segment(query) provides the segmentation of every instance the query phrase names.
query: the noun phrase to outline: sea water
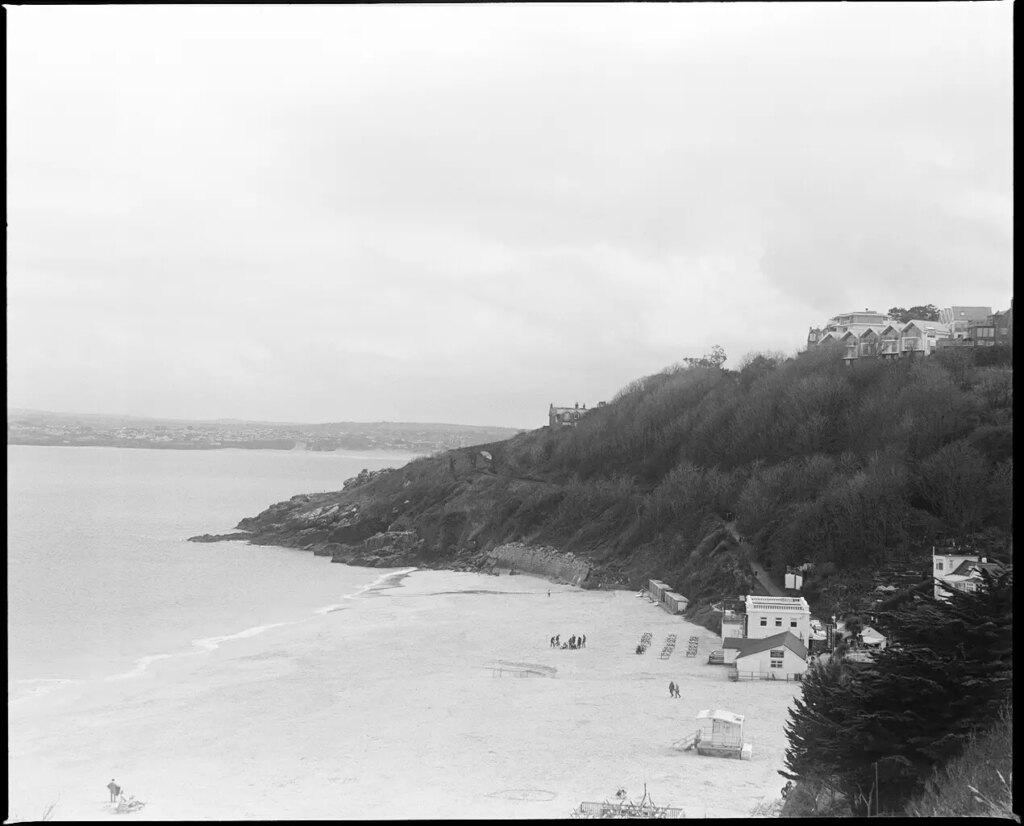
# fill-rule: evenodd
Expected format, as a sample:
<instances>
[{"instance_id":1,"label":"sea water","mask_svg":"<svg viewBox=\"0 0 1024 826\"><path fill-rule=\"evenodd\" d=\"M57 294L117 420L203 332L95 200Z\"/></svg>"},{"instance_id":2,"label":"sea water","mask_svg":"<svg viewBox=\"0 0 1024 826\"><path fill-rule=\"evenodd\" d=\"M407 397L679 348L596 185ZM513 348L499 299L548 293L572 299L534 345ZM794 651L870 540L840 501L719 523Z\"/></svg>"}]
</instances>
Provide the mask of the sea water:
<instances>
[{"instance_id":1,"label":"sea water","mask_svg":"<svg viewBox=\"0 0 1024 826\"><path fill-rule=\"evenodd\" d=\"M7 596L8 600L8 696L11 701L56 690L69 683L111 680L138 673L156 660L212 648L229 639L247 637L328 609L380 576L378 571L333 564L304 551L235 542L208 544L186 542L189 535L229 532L239 520L296 494L340 490L344 481L365 468L399 467L414 457L406 453L238 450L184 451L90 447L8 446Z\"/></svg>"}]
</instances>

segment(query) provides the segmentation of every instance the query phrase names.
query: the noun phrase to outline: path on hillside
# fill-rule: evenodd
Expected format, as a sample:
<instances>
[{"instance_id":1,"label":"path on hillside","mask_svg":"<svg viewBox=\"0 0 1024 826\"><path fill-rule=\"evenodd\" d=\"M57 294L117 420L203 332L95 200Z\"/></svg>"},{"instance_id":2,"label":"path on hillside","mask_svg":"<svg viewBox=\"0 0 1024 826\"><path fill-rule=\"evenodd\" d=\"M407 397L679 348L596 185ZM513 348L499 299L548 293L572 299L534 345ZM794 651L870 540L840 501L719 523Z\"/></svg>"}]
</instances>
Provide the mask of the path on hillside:
<instances>
[{"instance_id":1,"label":"path on hillside","mask_svg":"<svg viewBox=\"0 0 1024 826\"><path fill-rule=\"evenodd\" d=\"M770 596L786 596L785 590L777 585L763 566L756 561L753 547L748 543L742 540L735 526L735 522L726 522L725 527L737 542L741 550L746 553L746 558L757 580Z\"/></svg>"}]
</instances>

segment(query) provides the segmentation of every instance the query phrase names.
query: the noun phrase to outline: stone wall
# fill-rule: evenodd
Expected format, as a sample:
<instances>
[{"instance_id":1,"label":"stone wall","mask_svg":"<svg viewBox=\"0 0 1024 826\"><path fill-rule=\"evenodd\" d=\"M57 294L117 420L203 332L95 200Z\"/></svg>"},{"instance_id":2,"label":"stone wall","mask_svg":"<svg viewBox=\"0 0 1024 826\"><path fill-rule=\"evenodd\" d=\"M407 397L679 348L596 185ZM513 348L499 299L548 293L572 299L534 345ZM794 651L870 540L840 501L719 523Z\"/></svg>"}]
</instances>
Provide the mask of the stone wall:
<instances>
[{"instance_id":1,"label":"stone wall","mask_svg":"<svg viewBox=\"0 0 1024 826\"><path fill-rule=\"evenodd\" d=\"M591 564L584 559L575 556L569 552L563 552L551 547L526 545L522 543L508 543L496 547L488 553L488 559L496 566L514 568L517 572L533 574L554 580L567 582L574 585L580 585L590 573Z\"/></svg>"}]
</instances>

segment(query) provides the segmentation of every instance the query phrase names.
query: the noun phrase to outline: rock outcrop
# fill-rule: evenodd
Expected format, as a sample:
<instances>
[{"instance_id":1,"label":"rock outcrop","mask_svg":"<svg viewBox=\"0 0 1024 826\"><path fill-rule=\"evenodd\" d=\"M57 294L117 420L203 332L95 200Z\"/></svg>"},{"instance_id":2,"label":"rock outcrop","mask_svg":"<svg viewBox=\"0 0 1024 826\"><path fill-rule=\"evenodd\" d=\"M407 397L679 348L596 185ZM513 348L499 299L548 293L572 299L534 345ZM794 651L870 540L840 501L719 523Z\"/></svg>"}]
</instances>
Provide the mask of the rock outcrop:
<instances>
[{"instance_id":1,"label":"rock outcrop","mask_svg":"<svg viewBox=\"0 0 1024 826\"><path fill-rule=\"evenodd\" d=\"M235 533L211 535L213 534L206 534L190 537L186 541L201 543L209 543L225 541L244 541L252 539L252 535L248 532L233 532Z\"/></svg>"},{"instance_id":2,"label":"rock outcrop","mask_svg":"<svg viewBox=\"0 0 1024 826\"><path fill-rule=\"evenodd\" d=\"M364 540L358 545L339 543L331 543L328 547L332 547L332 562L360 565L367 567L383 567L405 564L420 548L422 542L415 531L386 531L374 535Z\"/></svg>"},{"instance_id":3,"label":"rock outcrop","mask_svg":"<svg viewBox=\"0 0 1024 826\"><path fill-rule=\"evenodd\" d=\"M523 543L515 542L496 546L487 555L487 559L493 566L508 567L518 572L534 574L556 581L566 582L575 585L581 585L588 577L592 569L591 563L569 552L563 552L551 547L543 546L534 546Z\"/></svg>"}]
</instances>

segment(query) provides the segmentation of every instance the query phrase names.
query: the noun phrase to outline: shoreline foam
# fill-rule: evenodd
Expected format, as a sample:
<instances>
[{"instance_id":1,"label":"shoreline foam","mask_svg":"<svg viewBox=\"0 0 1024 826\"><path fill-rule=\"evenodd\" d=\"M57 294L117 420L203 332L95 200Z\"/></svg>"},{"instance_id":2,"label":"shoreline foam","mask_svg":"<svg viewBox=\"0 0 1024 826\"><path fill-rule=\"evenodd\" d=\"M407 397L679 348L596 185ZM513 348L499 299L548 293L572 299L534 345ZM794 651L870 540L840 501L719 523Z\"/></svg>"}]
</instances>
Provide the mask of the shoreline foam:
<instances>
[{"instance_id":1,"label":"shoreline foam","mask_svg":"<svg viewBox=\"0 0 1024 826\"><path fill-rule=\"evenodd\" d=\"M144 676L152 665L158 662L175 658L185 658L214 652L224 644L252 638L272 629L304 623L320 615L345 610L348 606L330 605L315 609L309 614L293 620L257 625L232 633L192 639L189 649L168 653L148 654L135 659L130 670L93 679L77 678L30 678L15 680L8 685L9 704L19 704L29 700L41 698L65 688L80 687L99 682L108 683L134 679ZM417 569L412 567L384 573L371 582L357 587L352 593L345 595L341 599L351 600L372 592L397 587L401 580ZM43 684L27 693L20 692L17 688L37 683Z\"/></svg>"}]
</instances>

